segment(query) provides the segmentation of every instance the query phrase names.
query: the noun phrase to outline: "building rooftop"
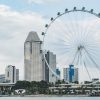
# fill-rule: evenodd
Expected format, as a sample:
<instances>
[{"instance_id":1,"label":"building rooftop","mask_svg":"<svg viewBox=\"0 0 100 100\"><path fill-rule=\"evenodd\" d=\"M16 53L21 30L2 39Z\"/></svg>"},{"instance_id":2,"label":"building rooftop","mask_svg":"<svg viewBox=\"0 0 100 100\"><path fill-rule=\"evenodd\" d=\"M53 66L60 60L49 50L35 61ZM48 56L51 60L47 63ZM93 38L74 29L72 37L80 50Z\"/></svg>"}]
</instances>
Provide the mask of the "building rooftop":
<instances>
[{"instance_id":1,"label":"building rooftop","mask_svg":"<svg viewBox=\"0 0 100 100\"><path fill-rule=\"evenodd\" d=\"M32 41L40 41L40 38L39 38L37 33L33 31L29 32L29 33L25 41L25 42Z\"/></svg>"}]
</instances>

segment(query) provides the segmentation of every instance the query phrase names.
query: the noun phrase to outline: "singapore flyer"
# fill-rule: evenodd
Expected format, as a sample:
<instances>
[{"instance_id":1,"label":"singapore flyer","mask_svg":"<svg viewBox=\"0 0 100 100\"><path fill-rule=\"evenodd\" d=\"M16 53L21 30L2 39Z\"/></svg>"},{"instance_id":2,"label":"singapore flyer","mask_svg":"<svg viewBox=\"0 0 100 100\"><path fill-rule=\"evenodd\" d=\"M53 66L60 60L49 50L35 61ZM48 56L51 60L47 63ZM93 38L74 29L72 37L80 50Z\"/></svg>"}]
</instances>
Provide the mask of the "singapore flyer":
<instances>
[{"instance_id":1,"label":"singapore flyer","mask_svg":"<svg viewBox=\"0 0 100 100\"><path fill-rule=\"evenodd\" d=\"M45 30L46 31L42 32L43 38L43 50L45 53L45 50L49 50L55 54L56 54L57 66L57 67L62 68L69 66L70 64L74 65L79 68L80 74L80 78L81 77L87 77L87 80L91 80L93 78L100 78L100 14L95 12L93 9L88 10L84 7L81 8L81 9L74 7L74 8L70 10L68 9L64 9L66 10L62 12L58 12L56 17L51 17L50 21L51 22L45 25ZM50 69L51 67L47 62L45 58L45 61L47 64ZM84 76L81 73L82 71L84 74Z\"/></svg>"}]
</instances>

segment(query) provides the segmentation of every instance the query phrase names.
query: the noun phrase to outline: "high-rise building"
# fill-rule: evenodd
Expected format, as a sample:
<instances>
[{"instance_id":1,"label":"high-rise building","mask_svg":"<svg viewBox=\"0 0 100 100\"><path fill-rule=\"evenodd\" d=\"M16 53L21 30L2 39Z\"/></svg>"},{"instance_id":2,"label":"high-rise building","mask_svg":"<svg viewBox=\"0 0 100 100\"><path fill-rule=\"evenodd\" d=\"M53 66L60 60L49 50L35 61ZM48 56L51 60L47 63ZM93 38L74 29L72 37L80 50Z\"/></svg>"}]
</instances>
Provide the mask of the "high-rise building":
<instances>
[{"instance_id":1,"label":"high-rise building","mask_svg":"<svg viewBox=\"0 0 100 100\"><path fill-rule=\"evenodd\" d=\"M63 76L64 80L70 83L71 82L78 82L78 68L75 68L74 65L69 65L69 68L64 68L63 71Z\"/></svg>"},{"instance_id":2,"label":"high-rise building","mask_svg":"<svg viewBox=\"0 0 100 100\"><path fill-rule=\"evenodd\" d=\"M42 65L43 60L42 62L43 58L42 60L43 57L41 47L42 42L40 40L36 32L30 32L24 44L24 74L25 80L30 81L38 81L45 80L45 76L44 69L45 71L43 64Z\"/></svg>"},{"instance_id":3,"label":"high-rise building","mask_svg":"<svg viewBox=\"0 0 100 100\"><path fill-rule=\"evenodd\" d=\"M4 83L5 81L5 74L1 74L0 77L0 83Z\"/></svg>"},{"instance_id":4,"label":"high-rise building","mask_svg":"<svg viewBox=\"0 0 100 100\"><path fill-rule=\"evenodd\" d=\"M74 82L78 82L79 81L78 74L78 68L74 68Z\"/></svg>"},{"instance_id":5,"label":"high-rise building","mask_svg":"<svg viewBox=\"0 0 100 100\"><path fill-rule=\"evenodd\" d=\"M19 81L19 69L16 69L16 82Z\"/></svg>"},{"instance_id":6,"label":"high-rise building","mask_svg":"<svg viewBox=\"0 0 100 100\"><path fill-rule=\"evenodd\" d=\"M67 82L69 82L69 68L63 68L63 79Z\"/></svg>"},{"instance_id":7,"label":"high-rise building","mask_svg":"<svg viewBox=\"0 0 100 100\"><path fill-rule=\"evenodd\" d=\"M48 82L53 82L54 83L56 82L56 76L53 74L56 73L56 55L52 53L54 53L49 51L45 54L45 57L50 68L48 68L47 64L45 63L45 76L46 78L45 79L46 79L46 81L48 81ZM50 70L50 69L52 69ZM53 70L51 71L51 70ZM53 72L55 72L53 73ZM53 72L52 71L53 71Z\"/></svg>"},{"instance_id":8,"label":"high-rise building","mask_svg":"<svg viewBox=\"0 0 100 100\"><path fill-rule=\"evenodd\" d=\"M15 66L10 65L6 67L5 72L5 81L8 83L16 83L16 70Z\"/></svg>"}]
</instances>

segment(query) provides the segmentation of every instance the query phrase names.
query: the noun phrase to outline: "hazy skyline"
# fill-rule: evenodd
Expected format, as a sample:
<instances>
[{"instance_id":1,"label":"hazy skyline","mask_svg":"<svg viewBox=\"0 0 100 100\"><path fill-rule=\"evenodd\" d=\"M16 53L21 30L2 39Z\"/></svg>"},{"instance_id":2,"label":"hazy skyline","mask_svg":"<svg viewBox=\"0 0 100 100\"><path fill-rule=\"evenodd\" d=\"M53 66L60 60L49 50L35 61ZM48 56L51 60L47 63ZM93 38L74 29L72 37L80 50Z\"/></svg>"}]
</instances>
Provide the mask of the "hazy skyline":
<instances>
[{"instance_id":1,"label":"hazy skyline","mask_svg":"<svg viewBox=\"0 0 100 100\"><path fill-rule=\"evenodd\" d=\"M98 13L100 12L100 8L99 3L100 5L100 0L0 0L0 70L0 74L4 73L5 69L6 66L10 64L11 65L15 65L17 69L18 67L20 70L20 79L23 79L24 57L24 42L27 36L30 31L36 31L39 35L40 37L42 30L43 32L45 23L48 23L49 19L54 16L56 16L57 12L59 11L63 12L65 8L71 9L75 6L78 8L86 7L86 9L90 9L93 8L96 13Z\"/></svg>"}]
</instances>

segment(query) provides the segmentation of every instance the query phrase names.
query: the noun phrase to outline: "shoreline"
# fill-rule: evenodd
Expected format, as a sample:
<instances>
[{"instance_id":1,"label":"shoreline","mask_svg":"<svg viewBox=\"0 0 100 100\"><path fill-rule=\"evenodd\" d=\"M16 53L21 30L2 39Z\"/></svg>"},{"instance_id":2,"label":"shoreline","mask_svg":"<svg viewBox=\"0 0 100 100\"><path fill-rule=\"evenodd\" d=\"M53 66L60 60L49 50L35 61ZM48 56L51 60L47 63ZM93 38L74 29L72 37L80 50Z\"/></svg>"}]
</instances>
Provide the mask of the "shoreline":
<instances>
[{"instance_id":1,"label":"shoreline","mask_svg":"<svg viewBox=\"0 0 100 100\"><path fill-rule=\"evenodd\" d=\"M93 96L85 95L9 95L11 96L7 95L0 95L0 97L91 97Z\"/></svg>"}]
</instances>

